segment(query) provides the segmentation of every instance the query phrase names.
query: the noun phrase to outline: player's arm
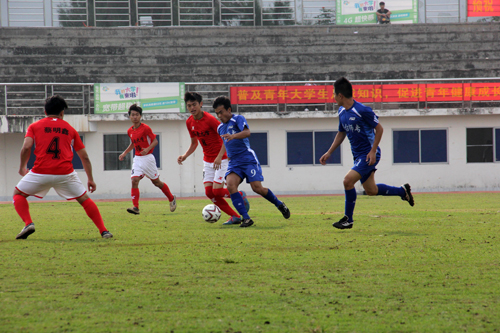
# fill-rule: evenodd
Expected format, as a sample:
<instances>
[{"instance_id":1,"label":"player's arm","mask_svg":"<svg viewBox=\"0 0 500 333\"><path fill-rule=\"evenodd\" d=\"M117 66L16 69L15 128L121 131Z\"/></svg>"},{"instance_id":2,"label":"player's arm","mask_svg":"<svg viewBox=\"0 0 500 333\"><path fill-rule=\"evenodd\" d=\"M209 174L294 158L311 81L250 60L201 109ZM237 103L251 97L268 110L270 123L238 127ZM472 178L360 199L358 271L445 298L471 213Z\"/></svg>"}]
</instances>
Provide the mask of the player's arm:
<instances>
[{"instance_id":1,"label":"player's arm","mask_svg":"<svg viewBox=\"0 0 500 333\"><path fill-rule=\"evenodd\" d=\"M92 167L91 163L90 158L89 158L85 148L76 151L82 162L83 167L86 173L88 181L87 186L88 184L88 188L91 193L95 191L96 189L96 184L93 179Z\"/></svg>"},{"instance_id":2,"label":"player's arm","mask_svg":"<svg viewBox=\"0 0 500 333\"><path fill-rule=\"evenodd\" d=\"M392 13L390 12L392 11L388 11L386 14L386 18L387 16L389 18Z\"/></svg>"},{"instance_id":3,"label":"player's arm","mask_svg":"<svg viewBox=\"0 0 500 333\"><path fill-rule=\"evenodd\" d=\"M129 146L127 148L123 153L119 155L119 160L122 161L124 160L125 156L133 150L134 146L132 142L131 142Z\"/></svg>"},{"instance_id":4,"label":"player's arm","mask_svg":"<svg viewBox=\"0 0 500 333\"><path fill-rule=\"evenodd\" d=\"M234 139L242 139L250 137L251 133L250 129L247 127L245 127L241 132L233 134L225 134L221 135L226 141L230 141Z\"/></svg>"},{"instance_id":5,"label":"player's arm","mask_svg":"<svg viewBox=\"0 0 500 333\"><path fill-rule=\"evenodd\" d=\"M336 136L331 146L327 152L320 158L320 162L322 165L326 165L328 160L333 152L341 145L344 140L346 136L346 132L344 132L338 131Z\"/></svg>"},{"instance_id":6,"label":"player's arm","mask_svg":"<svg viewBox=\"0 0 500 333\"><path fill-rule=\"evenodd\" d=\"M33 145L34 141L32 137L25 137L22 148L21 147L20 158L20 163L19 174L24 177L28 172L27 165L28 162L31 154L31 149Z\"/></svg>"},{"instance_id":7,"label":"player's arm","mask_svg":"<svg viewBox=\"0 0 500 333\"><path fill-rule=\"evenodd\" d=\"M198 142L196 137L191 137L191 142L190 146L186 152L178 157L177 161L179 165L182 165L182 162L186 160L196 149L198 145Z\"/></svg>"},{"instance_id":8,"label":"player's arm","mask_svg":"<svg viewBox=\"0 0 500 333\"><path fill-rule=\"evenodd\" d=\"M222 144L221 148L218 155L215 160L214 163L214 169L217 170L221 168L222 155L223 157L226 152L226 149L224 144Z\"/></svg>"},{"instance_id":9,"label":"player's arm","mask_svg":"<svg viewBox=\"0 0 500 333\"><path fill-rule=\"evenodd\" d=\"M375 128L375 135L374 142L371 149L366 158L366 160L370 166L376 163L376 153L383 134L383 128L381 124L379 122Z\"/></svg>"},{"instance_id":10,"label":"player's arm","mask_svg":"<svg viewBox=\"0 0 500 333\"><path fill-rule=\"evenodd\" d=\"M145 149L140 152L141 155L144 156L148 154L154 147L158 145L158 141L156 137L155 135L155 137L151 144Z\"/></svg>"}]
</instances>

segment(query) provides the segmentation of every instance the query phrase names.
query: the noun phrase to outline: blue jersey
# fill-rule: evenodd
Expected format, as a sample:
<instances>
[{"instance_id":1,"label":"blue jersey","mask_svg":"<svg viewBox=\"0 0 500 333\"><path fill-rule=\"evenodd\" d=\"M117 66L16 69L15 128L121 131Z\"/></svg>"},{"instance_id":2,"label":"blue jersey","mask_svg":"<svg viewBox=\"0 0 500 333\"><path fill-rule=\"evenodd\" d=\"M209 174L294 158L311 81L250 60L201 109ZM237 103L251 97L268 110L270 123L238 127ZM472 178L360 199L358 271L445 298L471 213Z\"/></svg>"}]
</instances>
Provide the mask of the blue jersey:
<instances>
[{"instance_id":1,"label":"blue jersey","mask_svg":"<svg viewBox=\"0 0 500 333\"><path fill-rule=\"evenodd\" d=\"M229 161L230 164L253 163L259 163L257 157L255 153L250 147L249 138L239 139L235 139L228 141L223 138L224 143ZM217 130L219 135L228 134L234 134L239 133L243 131L245 127L249 128L245 118L241 115L235 115L233 114L231 119L226 123L222 123L219 125Z\"/></svg>"},{"instance_id":2,"label":"blue jersey","mask_svg":"<svg viewBox=\"0 0 500 333\"><path fill-rule=\"evenodd\" d=\"M374 128L379 124L378 117L371 108L363 105L355 100L353 106L347 110L343 107L339 107L339 132L346 132L347 136L349 139L354 160L361 158L365 158L372 148L375 136ZM380 148L377 146L377 155L380 155Z\"/></svg>"}]
</instances>

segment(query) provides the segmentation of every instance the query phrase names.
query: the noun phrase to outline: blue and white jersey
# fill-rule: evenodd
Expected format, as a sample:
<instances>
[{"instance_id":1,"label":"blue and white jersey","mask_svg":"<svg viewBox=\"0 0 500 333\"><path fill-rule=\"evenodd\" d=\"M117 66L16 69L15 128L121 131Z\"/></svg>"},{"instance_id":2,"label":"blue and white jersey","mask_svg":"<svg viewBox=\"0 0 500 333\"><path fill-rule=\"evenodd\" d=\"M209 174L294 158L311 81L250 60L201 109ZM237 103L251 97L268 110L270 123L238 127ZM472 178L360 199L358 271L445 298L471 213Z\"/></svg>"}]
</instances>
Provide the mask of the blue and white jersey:
<instances>
[{"instance_id":1,"label":"blue and white jersey","mask_svg":"<svg viewBox=\"0 0 500 333\"><path fill-rule=\"evenodd\" d=\"M238 163L236 164L245 163L259 163L259 162L255 153L250 147L249 138L239 139L235 139L227 141L223 137L223 141L226 149L226 152L229 158L229 163ZM239 133L243 131L245 127L249 128L249 127L244 116L240 115L235 115L233 114L231 119L226 123L222 123L219 125L217 130L219 135L228 134L234 134Z\"/></svg>"},{"instance_id":2,"label":"blue and white jersey","mask_svg":"<svg viewBox=\"0 0 500 333\"><path fill-rule=\"evenodd\" d=\"M371 108L363 105L355 100L353 106L347 110L343 107L339 107L339 132L346 132L347 136L349 139L354 160L361 158L365 158L372 148L375 136L374 128L379 124L378 117ZM377 147L377 155L381 155L380 147Z\"/></svg>"}]
</instances>

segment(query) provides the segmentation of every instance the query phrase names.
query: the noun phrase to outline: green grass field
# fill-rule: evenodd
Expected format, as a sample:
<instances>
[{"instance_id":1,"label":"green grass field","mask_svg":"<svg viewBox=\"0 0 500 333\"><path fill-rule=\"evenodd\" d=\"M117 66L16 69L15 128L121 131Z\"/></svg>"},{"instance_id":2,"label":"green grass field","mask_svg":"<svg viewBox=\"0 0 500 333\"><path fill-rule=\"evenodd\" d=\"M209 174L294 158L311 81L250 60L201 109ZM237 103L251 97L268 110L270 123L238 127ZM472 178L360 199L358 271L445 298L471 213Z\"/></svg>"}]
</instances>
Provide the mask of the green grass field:
<instances>
[{"instance_id":1,"label":"green grass field","mask_svg":"<svg viewBox=\"0 0 500 333\"><path fill-rule=\"evenodd\" d=\"M0 332L460 332L500 332L500 193L459 194L417 194L414 208L397 198L358 196L354 229L342 231L330 226L343 216L344 196L293 197L283 198L292 212L291 220L284 220L276 208L260 197L250 197L251 213L256 225L247 229L202 222L201 209L209 200L178 200L177 212L169 213L168 201L141 201L141 215L134 216L125 212L130 202L97 202L107 226L115 237L108 240L101 239L96 228L76 202L46 203L31 203L30 208L37 230L26 240L14 240L23 226L12 205L0 205Z\"/></svg>"}]
</instances>

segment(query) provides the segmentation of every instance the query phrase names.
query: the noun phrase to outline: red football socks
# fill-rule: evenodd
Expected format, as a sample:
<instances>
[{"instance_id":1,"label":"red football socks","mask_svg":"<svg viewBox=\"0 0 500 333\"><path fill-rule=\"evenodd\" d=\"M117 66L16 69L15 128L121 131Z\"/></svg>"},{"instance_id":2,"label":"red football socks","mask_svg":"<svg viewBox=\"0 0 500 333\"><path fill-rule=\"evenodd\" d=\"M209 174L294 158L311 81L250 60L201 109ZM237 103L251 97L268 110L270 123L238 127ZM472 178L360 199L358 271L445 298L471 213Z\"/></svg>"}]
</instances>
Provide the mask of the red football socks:
<instances>
[{"instance_id":1,"label":"red football socks","mask_svg":"<svg viewBox=\"0 0 500 333\"><path fill-rule=\"evenodd\" d=\"M88 198L81 204L84 209L86 213L89 217L94 223L99 230L100 234L101 233L108 230L105 228L103 220L98 208L92 199Z\"/></svg>"},{"instance_id":2,"label":"red football socks","mask_svg":"<svg viewBox=\"0 0 500 333\"><path fill-rule=\"evenodd\" d=\"M131 191L131 195L134 208L135 207L139 208L139 204L140 192L138 188L132 188Z\"/></svg>"},{"instance_id":3,"label":"red football socks","mask_svg":"<svg viewBox=\"0 0 500 333\"><path fill-rule=\"evenodd\" d=\"M13 196L13 202L16 211L21 218L25 224L25 226L27 226L32 223L32 221L29 210L29 205L27 199L23 196L18 194Z\"/></svg>"},{"instance_id":4,"label":"red football socks","mask_svg":"<svg viewBox=\"0 0 500 333\"><path fill-rule=\"evenodd\" d=\"M173 201L174 199L173 195L172 194L169 189L169 188L165 182L163 186L161 189L161 190L167 197L169 201Z\"/></svg>"},{"instance_id":5,"label":"red football socks","mask_svg":"<svg viewBox=\"0 0 500 333\"><path fill-rule=\"evenodd\" d=\"M214 195L217 197L230 198L230 194L227 188L219 188L217 189L213 189Z\"/></svg>"},{"instance_id":6,"label":"red football socks","mask_svg":"<svg viewBox=\"0 0 500 333\"><path fill-rule=\"evenodd\" d=\"M224 188L219 188L217 189L213 189L212 191L214 195L214 197L212 200L222 211L230 216L235 216L239 217L238 213L234 211L224 198L226 193L229 195L228 189Z\"/></svg>"}]
</instances>

